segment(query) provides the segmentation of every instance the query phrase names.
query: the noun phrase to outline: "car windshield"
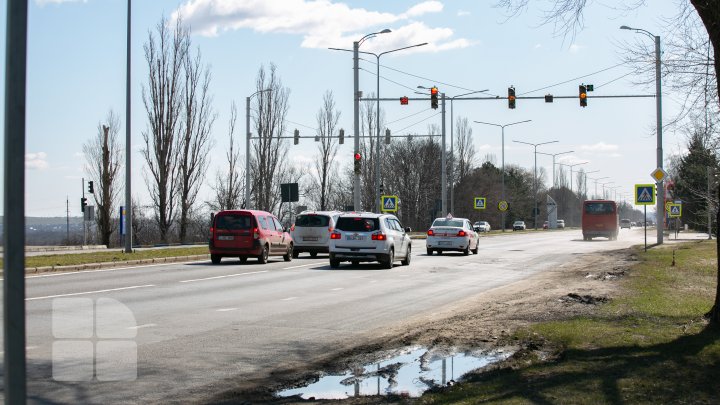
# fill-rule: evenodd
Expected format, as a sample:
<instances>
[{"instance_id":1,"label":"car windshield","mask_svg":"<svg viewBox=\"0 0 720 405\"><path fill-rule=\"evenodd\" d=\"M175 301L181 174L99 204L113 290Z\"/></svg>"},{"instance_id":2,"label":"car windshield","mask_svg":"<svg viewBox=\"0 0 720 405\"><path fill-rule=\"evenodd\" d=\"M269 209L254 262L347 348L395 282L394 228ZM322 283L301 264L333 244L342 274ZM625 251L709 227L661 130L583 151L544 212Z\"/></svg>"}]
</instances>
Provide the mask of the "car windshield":
<instances>
[{"instance_id":1,"label":"car windshield","mask_svg":"<svg viewBox=\"0 0 720 405\"><path fill-rule=\"evenodd\" d=\"M296 227L327 227L329 224L329 217L324 215L308 214L303 215L299 215L296 219L295 224Z\"/></svg>"},{"instance_id":2,"label":"car windshield","mask_svg":"<svg viewBox=\"0 0 720 405\"><path fill-rule=\"evenodd\" d=\"M216 228L222 230L245 230L253 228L253 223L252 216L246 215L224 214L226 215L220 215L216 217Z\"/></svg>"},{"instance_id":3,"label":"car windshield","mask_svg":"<svg viewBox=\"0 0 720 405\"><path fill-rule=\"evenodd\" d=\"M517 221L516 220L515 225L522 225L525 223L522 221Z\"/></svg>"},{"instance_id":4,"label":"car windshield","mask_svg":"<svg viewBox=\"0 0 720 405\"><path fill-rule=\"evenodd\" d=\"M463 227L463 222L462 220L442 219L437 219L433 222L432 227L440 227L444 226L451 227Z\"/></svg>"},{"instance_id":5,"label":"car windshield","mask_svg":"<svg viewBox=\"0 0 720 405\"><path fill-rule=\"evenodd\" d=\"M585 203L585 213L592 215L602 215L611 214L615 212L614 204L609 202L597 202L593 203Z\"/></svg>"},{"instance_id":6,"label":"car windshield","mask_svg":"<svg viewBox=\"0 0 720 405\"><path fill-rule=\"evenodd\" d=\"M336 229L344 231L357 232L365 232L374 231L379 229L379 222L377 218L348 217L342 217L338 219Z\"/></svg>"}]
</instances>

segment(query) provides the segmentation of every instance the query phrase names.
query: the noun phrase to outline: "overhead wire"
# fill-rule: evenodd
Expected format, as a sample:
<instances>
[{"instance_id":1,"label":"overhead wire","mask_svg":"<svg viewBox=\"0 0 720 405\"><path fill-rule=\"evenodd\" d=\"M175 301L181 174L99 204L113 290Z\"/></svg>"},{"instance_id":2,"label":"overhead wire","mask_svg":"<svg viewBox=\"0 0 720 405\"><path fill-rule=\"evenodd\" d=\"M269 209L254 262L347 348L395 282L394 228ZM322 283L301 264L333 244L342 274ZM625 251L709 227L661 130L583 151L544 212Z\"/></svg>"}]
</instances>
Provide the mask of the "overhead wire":
<instances>
[{"instance_id":1,"label":"overhead wire","mask_svg":"<svg viewBox=\"0 0 720 405\"><path fill-rule=\"evenodd\" d=\"M586 74L570 79L543 87L522 93L518 93L518 96L530 94L539 91L554 87L560 85L565 84L600 73L610 70L622 65L626 64L626 62L622 62L615 65L590 73Z\"/></svg>"}]
</instances>

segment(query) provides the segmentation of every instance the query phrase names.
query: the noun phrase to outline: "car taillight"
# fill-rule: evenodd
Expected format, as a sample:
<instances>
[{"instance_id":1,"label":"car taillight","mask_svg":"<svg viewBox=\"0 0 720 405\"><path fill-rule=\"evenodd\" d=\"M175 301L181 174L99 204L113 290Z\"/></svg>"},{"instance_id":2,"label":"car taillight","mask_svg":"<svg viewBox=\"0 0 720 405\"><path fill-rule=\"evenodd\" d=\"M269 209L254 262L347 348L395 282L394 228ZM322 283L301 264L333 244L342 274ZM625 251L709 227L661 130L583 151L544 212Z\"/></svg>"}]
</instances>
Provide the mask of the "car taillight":
<instances>
[{"instance_id":1,"label":"car taillight","mask_svg":"<svg viewBox=\"0 0 720 405\"><path fill-rule=\"evenodd\" d=\"M381 240L379 241L385 240L387 239L386 235L382 233L375 233L371 235L371 240Z\"/></svg>"},{"instance_id":2,"label":"car taillight","mask_svg":"<svg viewBox=\"0 0 720 405\"><path fill-rule=\"evenodd\" d=\"M211 227L210 230L210 238L213 239L214 239L214 227Z\"/></svg>"},{"instance_id":3,"label":"car taillight","mask_svg":"<svg viewBox=\"0 0 720 405\"><path fill-rule=\"evenodd\" d=\"M429 236L433 236L434 235L434 231L431 229L427 231L427 235Z\"/></svg>"},{"instance_id":4,"label":"car taillight","mask_svg":"<svg viewBox=\"0 0 720 405\"><path fill-rule=\"evenodd\" d=\"M253 229L253 238L255 239L259 239L260 237L259 230L257 227Z\"/></svg>"},{"instance_id":5,"label":"car taillight","mask_svg":"<svg viewBox=\"0 0 720 405\"><path fill-rule=\"evenodd\" d=\"M462 237L467 236L467 234L464 230L460 230L457 235L458 237Z\"/></svg>"},{"instance_id":6,"label":"car taillight","mask_svg":"<svg viewBox=\"0 0 720 405\"><path fill-rule=\"evenodd\" d=\"M332 232L330 236L331 239L337 240L341 239L341 234L336 232Z\"/></svg>"}]
</instances>

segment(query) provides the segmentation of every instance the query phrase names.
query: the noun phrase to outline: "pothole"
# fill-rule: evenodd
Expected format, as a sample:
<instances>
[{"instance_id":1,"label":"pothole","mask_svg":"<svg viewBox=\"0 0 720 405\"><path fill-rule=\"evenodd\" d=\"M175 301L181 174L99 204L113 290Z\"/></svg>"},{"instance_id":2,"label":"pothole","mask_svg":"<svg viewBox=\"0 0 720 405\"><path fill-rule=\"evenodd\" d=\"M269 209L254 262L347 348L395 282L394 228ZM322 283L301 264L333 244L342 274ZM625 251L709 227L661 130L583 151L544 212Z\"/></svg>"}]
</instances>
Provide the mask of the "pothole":
<instances>
[{"instance_id":1,"label":"pothole","mask_svg":"<svg viewBox=\"0 0 720 405\"><path fill-rule=\"evenodd\" d=\"M501 349L491 352L450 352L438 349L428 349L421 347L412 347L390 357L386 356L377 362L352 367L343 374L324 375L315 382L302 387L287 389L275 393L279 397L289 397L296 396L306 399L344 399L352 397L383 395L395 395L407 397L419 397L424 392L430 389L452 385L470 371L507 359L512 353Z\"/></svg>"}]
</instances>

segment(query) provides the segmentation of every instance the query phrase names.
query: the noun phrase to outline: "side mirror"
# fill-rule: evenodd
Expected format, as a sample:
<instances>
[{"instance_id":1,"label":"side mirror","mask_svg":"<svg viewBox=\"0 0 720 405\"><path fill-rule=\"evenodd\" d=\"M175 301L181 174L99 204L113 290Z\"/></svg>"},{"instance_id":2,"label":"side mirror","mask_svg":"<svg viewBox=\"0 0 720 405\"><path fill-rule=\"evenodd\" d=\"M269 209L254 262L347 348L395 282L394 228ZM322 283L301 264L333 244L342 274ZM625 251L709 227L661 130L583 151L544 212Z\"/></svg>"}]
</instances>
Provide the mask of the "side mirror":
<instances>
[{"instance_id":1,"label":"side mirror","mask_svg":"<svg viewBox=\"0 0 720 405\"><path fill-rule=\"evenodd\" d=\"M404 229L406 233L410 233L412 231L411 227L407 227Z\"/></svg>"}]
</instances>

